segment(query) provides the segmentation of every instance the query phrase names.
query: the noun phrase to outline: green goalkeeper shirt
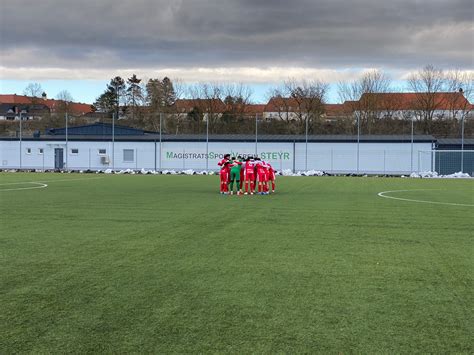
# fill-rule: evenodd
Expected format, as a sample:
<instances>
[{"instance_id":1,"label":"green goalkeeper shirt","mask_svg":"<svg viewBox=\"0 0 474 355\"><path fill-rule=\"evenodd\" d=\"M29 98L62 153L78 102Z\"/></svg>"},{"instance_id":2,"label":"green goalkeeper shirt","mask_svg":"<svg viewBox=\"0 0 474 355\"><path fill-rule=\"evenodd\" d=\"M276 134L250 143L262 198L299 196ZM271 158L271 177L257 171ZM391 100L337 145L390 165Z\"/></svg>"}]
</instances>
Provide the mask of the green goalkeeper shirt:
<instances>
[{"instance_id":1,"label":"green goalkeeper shirt","mask_svg":"<svg viewBox=\"0 0 474 355\"><path fill-rule=\"evenodd\" d=\"M231 168L231 173L235 173L240 175L240 174L242 167L242 162L240 160L237 160L233 161L233 165L234 164Z\"/></svg>"}]
</instances>

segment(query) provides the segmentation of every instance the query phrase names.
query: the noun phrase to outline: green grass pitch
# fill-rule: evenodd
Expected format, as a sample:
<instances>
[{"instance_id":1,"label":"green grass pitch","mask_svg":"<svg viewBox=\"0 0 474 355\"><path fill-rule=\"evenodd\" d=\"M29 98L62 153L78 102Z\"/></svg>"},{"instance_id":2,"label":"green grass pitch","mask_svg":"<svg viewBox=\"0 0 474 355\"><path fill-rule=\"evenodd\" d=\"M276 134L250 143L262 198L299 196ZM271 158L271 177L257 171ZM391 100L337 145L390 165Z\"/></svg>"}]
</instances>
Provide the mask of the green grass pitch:
<instances>
[{"instance_id":1,"label":"green grass pitch","mask_svg":"<svg viewBox=\"0 0 474 355\"><path fill-rule=\"evenodd\" d=\"M217 176L174 176L38 174L2 173L0 179L0 353L104 353L198 353L473 353L473 260L474 180L314 177L278 177L277 194L268 196L219 196ZM388 194L401 198L439 203L426 203L380 198L377 193L389 190L408 190ZM43 188L29 182L41 181L49 186Z\"/></svg>"}]
</instances>

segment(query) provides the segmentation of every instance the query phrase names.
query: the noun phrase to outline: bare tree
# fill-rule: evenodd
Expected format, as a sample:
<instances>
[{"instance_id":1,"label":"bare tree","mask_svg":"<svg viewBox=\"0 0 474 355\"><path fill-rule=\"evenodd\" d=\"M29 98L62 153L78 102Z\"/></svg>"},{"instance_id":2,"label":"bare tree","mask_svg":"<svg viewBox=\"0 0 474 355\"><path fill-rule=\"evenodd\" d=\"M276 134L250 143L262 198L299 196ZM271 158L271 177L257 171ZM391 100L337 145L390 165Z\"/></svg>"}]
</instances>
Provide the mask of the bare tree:
<instances>
[{"instance_id":1,"label":"bare tree","mask_svg":"<svg viewBox=\"0 0 474 355\"><path fill-rule=\"evenodd\" d=\"M318 80L305 80L298 82L293 79L285 82L285 86L290 98L292 98L296 104L295 111L295 115L297 119L300 133L305 132L307 123L309 132L313 133L316 124L321 125L321 118L324 112L324 106L329 88L329 84Z\"/></svg>"},{"instance_id":2,"label":"bare tree","mask_svg":"<svg viewBox=\"0 0 474 355\"><path fill-rule=\"evenodd\" d=\"M224 87L217 83L201 83L190 88L189 92L192 99L194 108L196 108L202 113L204 122L207 122L209 129L209 133L215 133L219 120L222 116L225 110L225 105L222 99L225 92Z\"/></svg>"},{"instance_id":3,"label":"bare tree","mask_svg":"<svg viewBox=\"0 0 474 355\"><path fill-rule=\"evenodd\" d=\"M229 84L223 85L222 89L224 98L223 101L225 105L225 110L223 114L220 118L221 127L220 131L223 133L241 133L241 131L246 129L245 123L252 122L253 125L254 120L249 120L247 109L249 106L251 99L252 91L248 86L241 84Z\"/></svg>"},{"instance_id":4,"label":"bare tree","mask_svg":"<svg viewBox=\"0 0 474 355\"><path fill-rule=\"evenodd\" d=\"M25 89L24 88L23 94L26 96L37 98L41 98L42 95L44 91L43 90L42 86L38 83L29 83Z\"/></svg>"},{"instance_id":5,"label":"bare tree","mask_svg":"<svg viewBox=\"0 0 474 355\"><path fill-rule=\"evenodd\" d=\"M74 100L73 96L71 94L68 90L63 90L57 93L59 94L56 95L56 99L61 101L68 102L73 102Z\"/></svg>"},{"instance_id":6,"label":"bare tree","mask_svg":"<svg viewBox=\"0 0 474 355\"><path fill-rule=\"evenodd\" d=\"M54 110L54 114L60 118L63 118L66 113L69 114L71 113L70 106L70 102L71 104L74 100L70 92L66 90L63 90L57 93L56 97L57 101Z\"/></svg>"},{"instance_id":7,"label":"bare tree","mask_svg":"<svg viewBox=\"0 0 474 355\"><path fill-rule=\"evenodd\" d=\"M376 94L389 92L391 87L391 79L384 73L378 70L373 70L366 73L360 78L351 82L340 82L338 85L338 93L341 100L349 105L355 117L369 135L373 124L381 118L382 97Z\"/></svg>"},{"instance_id":8,"label":"bare tree","mask_svg":"<svg viewBox=\"0 0 474 355\"><path fill-rule=\"evenodd\" d=\"M465 72L458 70L454 70L446 73L446 85L447 91L452 94L447 96L449 111L450 111L449 115L453 120L457 119L461 120L471 113L471 106L470 101L472 102L474 98L474 73L470 72Z\"/></svg>"},{"instance_id":9,"label":"bare tree","mask_svg":"<svg viewBox=\"0 0 474 355\"><path fill-rule=\"evenodd\" d=\"M295 120L294 107L292 107L292 100L287 97L289 94L285 85L283 85L272 89L271 88L267 96L269 97L268 108L271 112L270 114L276 113L277 117L276 118L280 121L285 122L288 128L290 128L291 122ZM273 117L266 117L269 118L273 121ZM294 104L293 102L293 106L297 106Z\"/></svg>"},{"instance_id":10,"label":"bare tree","mask_svg":"<svg viewBox=\"0 0 474 355\"><path fill-rule=\"evenodd\" d=\"M431 126L436 113L442 103L441 101L437 99L437 94L445 90L446 86L446 81L445 76L442 70L434 67L433 65L428 65L417 72L412 74L408 79L409 88L416 94L412 103L415 115L422 123L424 133L431 134Z\"/></svg>"}]
</instances>

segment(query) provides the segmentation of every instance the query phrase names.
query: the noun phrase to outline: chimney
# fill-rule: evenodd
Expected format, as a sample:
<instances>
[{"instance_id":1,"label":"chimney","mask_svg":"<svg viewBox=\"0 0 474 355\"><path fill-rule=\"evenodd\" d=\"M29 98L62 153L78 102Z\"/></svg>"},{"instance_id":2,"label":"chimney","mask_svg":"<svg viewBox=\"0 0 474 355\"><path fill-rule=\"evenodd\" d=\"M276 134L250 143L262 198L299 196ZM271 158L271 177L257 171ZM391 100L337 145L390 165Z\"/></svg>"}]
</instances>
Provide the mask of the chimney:
<instances>
[{"instance_id":1,"label":"chimney","mask_svg":"<svg viewBox=\"0 0 474 355\"><path fill-rule=\"evenodd\" d=\"M46 92L43 92L42 95L43 100L47 100L47 96Z\"/></svg>"},{"instance_id":2,"label":"chimney","mask_svg":"<svg viewBox=\"0 0 474 355\"><path fill-rule=\"evenodd\" d=\"M463 94L461 93L463 93L463 89L461 88L459 88L459 93Z\"/></svg>"}]
</instances>

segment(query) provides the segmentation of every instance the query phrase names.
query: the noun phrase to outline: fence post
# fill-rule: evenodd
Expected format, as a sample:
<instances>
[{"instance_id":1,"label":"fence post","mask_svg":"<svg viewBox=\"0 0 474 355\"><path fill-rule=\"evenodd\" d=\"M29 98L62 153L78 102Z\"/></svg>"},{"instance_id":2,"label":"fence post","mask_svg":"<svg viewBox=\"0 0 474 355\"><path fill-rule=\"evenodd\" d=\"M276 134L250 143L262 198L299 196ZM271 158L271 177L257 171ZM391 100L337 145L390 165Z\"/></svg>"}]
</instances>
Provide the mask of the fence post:
<instances>
[{"instance_id":1,"label":"fence post","mask_svg":"<svg viewBox=\"0 0 474 355\"><path fill-rule=\"evenodd\" d=\"M386 173L386 151L384 148L383 153L383 166L384 176Z\"/></svg>"},{"instance_id":2,"label":"fence post","mask_svg":"<svg viewBox=\"0 0 474 355\"><path fill-rule=\"evenodd\" d=\"M330 158L331 156L330 160L331 158L331 165L330 163L331 168L331 172L332 174L334 173L333 162L333 149L331 149L331 153Z\"/></svg>"},{"instance_id":3,"label":"fence post","mask_svg":"<svg viewBox=\"0 0 474 355\"><path fill-rule=\"evenodd\" d=\"M295 147L296 143L294 139L293 146L293 173L295 173L296 158L295 149L296 151Z\"/></svg>"},{"instance_id":4,"label":"fence post","mask_svg":"<svg viewBox=\"0 0 474 355\"><path fill-rule=\"evenodd\" d=\"M418 174L420 171L420 161L421 151L418 151L418 156L417 169Z\"/></svg>"},{"instance_id":5,"label":"fence post","mask_svg":"<svg viewBox=\"0 0 474 355\"><path fill-rule=\"evenodd\" d=\"M464 115L463 113L461 124L461 172L464 172Z\"/></svg>"},{"instance_id":6,"label":"fence post","mask_svg":"<svg viewBox=\"0 0 474 355\"><path fill-rule=\"evenodd\" d=\"M360 142L360 118L358 114L357 116L357 174L359 174L359 159L360 159L359 155L359 151L360 147L359 148Z\"/></svg>"},{"instance_id":7,"label":"fence post","mask_svg":"<svg viewBox=\"0 0 474 355\"><path fill-rule=\"evenodd\" d=\"M160 116L160 120L159 141L159 147L160 151L159 162L159 168L161 172L162 170L162 113L160 112L159 118Z\"/></svg>"}]
</instances>

